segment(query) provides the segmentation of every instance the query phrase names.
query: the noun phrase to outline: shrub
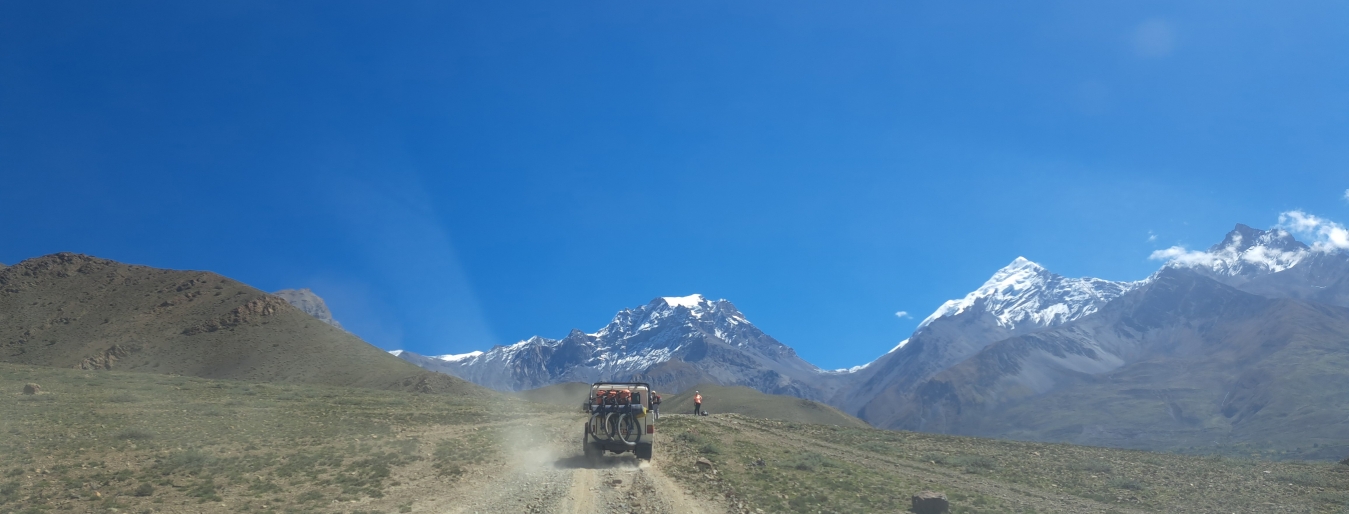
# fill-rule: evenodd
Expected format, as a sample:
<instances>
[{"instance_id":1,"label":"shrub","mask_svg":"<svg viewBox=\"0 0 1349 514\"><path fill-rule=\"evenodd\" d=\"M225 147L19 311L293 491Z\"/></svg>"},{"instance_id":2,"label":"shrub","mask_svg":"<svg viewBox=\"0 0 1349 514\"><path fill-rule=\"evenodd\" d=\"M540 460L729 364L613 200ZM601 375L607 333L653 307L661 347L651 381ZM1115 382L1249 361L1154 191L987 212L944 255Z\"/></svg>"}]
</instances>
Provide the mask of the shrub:
<instances>
[{"instance_id":1,"label":"shrub","mask_svg":"<svg viewBox=\"0 0 1349 514\"><path fill-rule=\"evenodd\" d=\"M323 498L323 494L319 491L315 490L311 490L301 494L297 497L296 501L300 503L304 503L317 501L321 501Z\"/></svg>"},{"instance_id":2,"label":"shrub","mask_svg":"<svg viewBox=\"0 0 1349 514\"><path fill-rule=\"evenodd\" d=\"M1314 487L1320 487L1325 485L1323 480L1319 477L1313 474L1306 472L1297 472L1295 473L1288 473L1276 475L1271 478L1275 481L1281 483L1290 483L1303 486Z\"/></svg>"},{"instance_id":3,"label":"shrub","mask_svg":"<svg viewBox=\"0 0 1349 514\"><path fill-rule=\"evenodd\" d=\"M1139 491L1144 489L1143 484L1136 480L1122 477L1109 480L1107 485L1114 488Z\"/></svg>"},{"instance_id":4,"label":"shrub","mask_svg":"<svg viewBox=\"0 0 1349 514\"><path fill-rule=\"evenodd\" d=\"M190 449L185 451L172 454L157 463L154 468L162 475L167 475L179 471L194 475L203 471L206 466L214 463L216 459L196 449Z\"/></svg>"},{"instance_id":5,"label":"shrub","mask_svg":"<svg viewBox=\"0 0 1349 514\"><path fill-rule=\"evenodd\" d=\"M1081 471L1099 473L1110 473L1112 470L1112 466L1104 462L1096 461L1081 461L1083 462L1074 463L1069 466L1069 469L1077 471Z\"/></svg>"},{"instance_id":6,"label":"shrub","mask_svg":"<svg viewBox=\"0 0 1349 514\"><path fill-rule=\"evenodd\" d=\"M0 505L13 501L18 500L18 492L20 487L20 483L16 481L12 481L4 484L0 484Z\"/></svg>"},{"instance_id":7,"label":"shrub","mask_svg":"<svg viewBox=\"0 0 1349 514\"><path fill-rule=\"evenodd\" d=\"M211 478L198 481L187 489L187 495L198 498L201 503L209 501L216 502L222 501L222 499L217 493L218 487Z\"/></svg>"},{"instance_id":8,"label":"shrub","mask_svg":"<svg viewBox=\"0 0 1349 514\"><path fill-rule=\"evenodd\" d=\"M963 468L966 473L976 473L980 470L994 470L997 466L997 462L990 457L979 455L963 455L947 456L936 454L925 454L921 459L939 464Z\"/></svg>"},{"instance_id":9,"label":"shrub","mask_svg":"<svg viewBox=\"0 0 1349 514\"><path fill-rule=\"evenodd\" d=\"M783 461L779 464L783 467L802 471L813 472L821 468L830 467L839 467L839 462L816 453L807 452L795 455Z\"/></svg>"},{"instance_id":10,"label":"shrub","mask_svg":"<svg viewBox=\"0 0 1349 514\"><path fill-rule=\"evenodd\" d=\"M135 428L129 428L120 431L114 434L114 438L121 440L144 440L154 438L154 433L143 429Z\"/></svg>"},{"instance_id":11,"label":"shrub","mask_svg":"<svg viewBox=\"0 0 1349 514\"><path fill-rule=\"evenodd\" d=\"M676 439L687 444L698 451L699 453L711 455L716 455L721 453L722 449L717 441L712 438L693 432L684 432L675 437Z\"/></svg>"}]
</instances>

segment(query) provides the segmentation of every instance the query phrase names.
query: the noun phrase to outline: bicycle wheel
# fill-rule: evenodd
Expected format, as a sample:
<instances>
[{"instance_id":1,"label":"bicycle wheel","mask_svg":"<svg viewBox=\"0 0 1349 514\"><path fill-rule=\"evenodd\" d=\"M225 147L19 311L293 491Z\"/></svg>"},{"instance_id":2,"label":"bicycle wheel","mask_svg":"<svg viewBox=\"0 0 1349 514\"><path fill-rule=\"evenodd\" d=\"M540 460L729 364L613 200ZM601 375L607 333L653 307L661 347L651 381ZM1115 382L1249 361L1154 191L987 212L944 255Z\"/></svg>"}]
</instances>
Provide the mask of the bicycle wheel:
<instances>
[{"instance_id":1,"label":"bicycle wheel","mask_svg":"<svg viewBox=\"0 0 1349 514\"><path fill-rule=\"evenodd\" d=\"M597 410L591 417L590 422L590 435L597 440L600 439L602 433L607 439L608 431L604 424L605 416Z\"/></svg>"},{"instance_id":2,"label":"bicycle wheel","mask_svg":"<svg viewBox=\"0 0 1349 514\"><path fill-rule=\"evenodd\" d=\"M621 420L622 415L616 412L612 412L606 415L605 424L607 439L612 440L617 436L617 434Z\"/></svg>"},{"instance_id":3,"label":"bicycle wheel","mask_svg":"<svg viewBox=\"0 0 1349 514\"><path fill-rule=\"evenodd\" d=\"M620 419L618 420L616 434L619 439L623 442L630 445L640 442L643 431L640 420L630 413L626 413L621 415Z\"/></svg>"}]
</instances>

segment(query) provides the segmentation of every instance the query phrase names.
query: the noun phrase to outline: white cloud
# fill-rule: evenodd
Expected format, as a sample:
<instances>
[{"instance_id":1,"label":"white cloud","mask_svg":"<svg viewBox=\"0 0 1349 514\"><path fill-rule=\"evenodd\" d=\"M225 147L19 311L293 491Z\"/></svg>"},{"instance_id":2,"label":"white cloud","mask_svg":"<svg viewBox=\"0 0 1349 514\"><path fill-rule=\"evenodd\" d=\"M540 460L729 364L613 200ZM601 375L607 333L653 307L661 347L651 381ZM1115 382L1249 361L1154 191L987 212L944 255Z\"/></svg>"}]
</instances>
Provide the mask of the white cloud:
<instances>
[{"instance_id":1,"label":"white cloud","mask_svg":"<svg viewBox=\"0 0 1349 514\"><path fill-rule=\"evenodd\" d=\"M1297 210L1292 210L1279 215L1279 225L1293 233L1307 236L1313 239L1312 249L1319 251L1349 250L1349 229L1338 223Z\"/></svg>"},{"instance_id":2,"label":"white cloud","mask_svg":"<svg viewBox=\"0 0 1349 514\"><path fill-rule=\"evenodd\" d=\"M1188 250L1181 246L1174 246L1169 248L1152 252L1149 257L1150 260L1161 260L1185 266L1212 266L1221 260L1218 256L1208 252Z\"/></svg>"},{"instance_id":3,"label":"white cloud","mask_svg":"<svg viewBox=\"0 0 1349 514\"><path fill-rule=\"evenodd\" d=\"M1149 233L1147 240L1149 242L1155 242L1157 238L1156 234L1152 231L1151 230L1147 232Z\"/></svg>"},{"instance_id":4,"label":"white cloud","mask_svg":"<svg viewBox=\"0 0 1349 514\"><path fill-rule=\"evenodd\" d=\"M1182 246L1176 246L1152 252L1148 259L1166 261L1168 265L1208 268L1216 272L1230 274L1238 273L1243 267L1243 263L1254 265L1276 272L1286 269L1300 262L1307 254L1306 249L1283 250L1267 246L1267 238L1277 239L1290 236L1285 230L1275 227L1270 233L1239 252L1243 239L1240 234L1233 234L1229 245L1207 251L1197 251L1189 250Z\"/></svg>"},{"instance_id":5,"label":"white cloud","mask_svg":"<svg viewBox=\"0 0 1349 514\"><path fill-rule=\"evenodd\" d=\"M1348 201L1349 201L1349 189L1346 189L1344 196L1345 200Z\"/></svg>"},{"instance_id":6,"label":"white cloud","mask_svg":"<svg viewBox=\"0 0 1349 514\"><path fill-rule=\"evenodd\" d=\"M902 310L895 313L895 316L902 319L907 318L912 318L912 316L906 311L902 311Z\"/></svg>"}]
</instances>

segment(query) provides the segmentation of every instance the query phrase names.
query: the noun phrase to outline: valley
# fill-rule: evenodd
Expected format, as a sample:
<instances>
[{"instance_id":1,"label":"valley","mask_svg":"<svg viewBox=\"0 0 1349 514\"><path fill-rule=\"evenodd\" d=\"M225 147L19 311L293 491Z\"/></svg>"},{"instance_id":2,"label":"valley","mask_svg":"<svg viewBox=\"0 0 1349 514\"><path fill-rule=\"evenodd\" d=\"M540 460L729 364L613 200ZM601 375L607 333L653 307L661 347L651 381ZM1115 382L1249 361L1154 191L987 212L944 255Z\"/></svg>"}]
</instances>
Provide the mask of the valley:
<instances>
[{"instance_id":1,"label":"valley","mask_svg":"<svg viewBox=\"0 0 1349 514\"><path fill-rule=\"evenodd\" d=\"M734 414L662 415L654 461L640 464L629 456L609 456L592 465L579 454L579 434L584 415L573 409L503 396L472 397L325 386L217 380L131 372L79 370L0 364L0 490L0 512L280 512L379 513L412 512L581 512L704 513L901 511L908 508L909 496L925 489L946 493L954 513L1313 512L1339 512L1349 500L1349 466L1319 462L1273 461L1250 457L1193 456L1057 444L1020 442L763 419ZM28 382L41 385L38 395L19 392Z\"/></svg>"},{"instance_id":2,"label":"valley","mask_svg":"<svg viewBox=\"0 0 1349 514\"><path fill-rule=\"evenodd\" d=\"M643 306L619 312L609 324L590 334L575 329L564 339L533 338L483 351L436 357L397 352L403 360L500 390L528 389L562 382L638 378L674 394L702 384L739 387L821 403L879 428L1192 453L1241 453L1250 448L1274 448L1282 458L1337 460L1349 451L1349 425L1342 421L1349 376L1342 371L1349 360L1349 307L1343 292L1349 284L1349 257L1342 251L1305 245L1283 228L1261 230L1240 224L1205 252L1171 248L1152 255L1165 262L1156 273L1135 282L1063 277L1025 258L1016 258L969 294L942 304L907 338L872 362L846 369L823 370L803 360L789 346L763 333L727 300L710 300L699 295L657 298Z\"/></svg>"}]
</instances>

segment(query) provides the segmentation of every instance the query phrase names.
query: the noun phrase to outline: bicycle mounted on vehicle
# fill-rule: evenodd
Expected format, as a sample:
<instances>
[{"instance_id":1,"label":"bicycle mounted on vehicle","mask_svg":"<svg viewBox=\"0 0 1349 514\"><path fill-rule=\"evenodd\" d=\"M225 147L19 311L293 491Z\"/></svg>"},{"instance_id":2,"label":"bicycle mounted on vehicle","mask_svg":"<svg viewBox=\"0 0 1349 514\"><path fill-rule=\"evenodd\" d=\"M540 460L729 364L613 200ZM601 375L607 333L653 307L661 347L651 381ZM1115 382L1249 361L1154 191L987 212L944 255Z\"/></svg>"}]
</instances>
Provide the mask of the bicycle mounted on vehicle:
<instances>
[{"instance_id":1,"label":"bicycle mounted on vehicle","mask_svg":"<svg viewBox=\"0 0 1349 514\"><path fill-rule=\"evenodd\" d=\"M651 461L655 430L655 418L650 413L652 391L649 384L642 382L597 382L592 385L586 405L590 417L586 424L583 439L583 448L586 458L597 458L607 451L615 453L633 452L638 459Z\"/></svg>"}]
</instances>

